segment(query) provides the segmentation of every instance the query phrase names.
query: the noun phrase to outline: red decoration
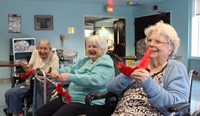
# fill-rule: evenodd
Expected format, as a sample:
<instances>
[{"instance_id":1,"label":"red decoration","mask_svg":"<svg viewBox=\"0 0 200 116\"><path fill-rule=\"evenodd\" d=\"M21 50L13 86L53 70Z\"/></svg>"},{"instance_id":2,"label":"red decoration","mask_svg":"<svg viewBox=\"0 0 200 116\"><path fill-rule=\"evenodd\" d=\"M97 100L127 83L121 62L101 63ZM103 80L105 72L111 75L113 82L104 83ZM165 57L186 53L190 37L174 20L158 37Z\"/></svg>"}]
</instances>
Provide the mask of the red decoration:
<instances>
[{"instance_id":1,"label":"red decoration","mask_svg":"<svg viewBox=\"0 0 200 116\"><path fill-rule=\"evenodd\" d=\"M53 83L56 87L56 91L60 94L66 98L66 104L69 104L71 101L71 97L63 87L62 89L63 84L61 83L54 84L53 82L49 81L49 82ZM31 76L35 74L36 71L40 71L40 69L35 69L37 70L34 69L29 70L27 73L23 73L19 74L19 77L23 79L27 79ZM46 72L46 75L50 74ZM47 87L48 85L50 83L47 83Z\"/></svg>"},{"instance_id":2,"label":"red decoration","mask_svg":"<svg viewBox=\"0 0 200 116\"><path fill-rule=\"evenodd\" d=\"M26 80L27 79L34 74L36 70L34 69L29 70L27 73L21 73L20 72L19 77Z\"/></svg>"},{"instance_id":3,"label":"red decoration","mask_svg":"<svg viewBox=\"0 0 200 116\"><path fill-rule=\"evenodd\" d=\"M71 97L66 91L63 87L62 89L63 84L61 83L57 83L56 87L56 91L60 94L66 98L66 104L69 104L71 101Z\"/></svg>"},{"instance_id":4,"label":"red decoration","mask_svg":"<svg viewBox=\"0 0 200 116\"><path fill-rule=\"evenodd\" d=\"M133 72L137 69L141 68L146 69L147 69L148 66L150 62L149 57L151 55L152 51L148 50L147 49L145 54L138 65L134 67L126 66L125 66L123 62L119 62L117 66L119 69L124 75L129 77L131 74Z\"/></svg>"}]
</instances>

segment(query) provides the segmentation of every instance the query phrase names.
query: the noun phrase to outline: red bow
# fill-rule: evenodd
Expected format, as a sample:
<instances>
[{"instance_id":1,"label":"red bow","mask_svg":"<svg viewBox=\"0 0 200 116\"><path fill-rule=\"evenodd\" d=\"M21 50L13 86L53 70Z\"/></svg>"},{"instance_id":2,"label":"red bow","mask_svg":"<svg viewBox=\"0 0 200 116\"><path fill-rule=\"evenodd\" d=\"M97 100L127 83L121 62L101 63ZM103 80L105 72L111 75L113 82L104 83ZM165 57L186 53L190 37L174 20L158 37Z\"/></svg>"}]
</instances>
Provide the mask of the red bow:
<instances>
[{"instance_id":1,"label":"red bow","mask_svg":"<svg viewBox=\"0 0 200 116\"><path fill-rule=\"evenodd\" d=\"M63 84L61 83L57 83L56 87L56 91L60 94L66 98L66 104L69 104L71 101L71 97L66 91L63 87L62 89Z\"/></svg>"},{"instance_id":2,"label":"red bow","mask_svg":"<svg viewBox=\"0 0 200 116\"><path fill-rule=\"evenodd\" d=\"M125 66L123 62L119 62L117 66L119 69L124 75L129 77L131 74L133 72L137 69L141 68L146 69L147 69L148 66L150 62L149 56L151 55L152 51L150 50L146 50L146 53L145 54L138 65L134 67L126 66Z\"/></svg>"}]
</instances>

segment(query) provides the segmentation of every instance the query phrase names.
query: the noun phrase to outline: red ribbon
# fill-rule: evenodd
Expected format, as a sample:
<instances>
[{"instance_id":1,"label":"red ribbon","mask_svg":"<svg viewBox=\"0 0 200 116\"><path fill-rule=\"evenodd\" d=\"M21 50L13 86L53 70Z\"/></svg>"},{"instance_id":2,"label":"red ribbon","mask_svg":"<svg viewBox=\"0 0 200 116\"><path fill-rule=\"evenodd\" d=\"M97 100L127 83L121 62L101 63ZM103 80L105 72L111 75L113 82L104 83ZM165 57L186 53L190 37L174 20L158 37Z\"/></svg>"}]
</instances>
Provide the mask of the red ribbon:
<instances>
[{"instance_id":1,"label":"red ribbon","mask_svg":"<svg viewBox=\"0 0 200 116\"><path fill-rule=\"evenodd\" d=\"M60 94L66 98L66 104L69 104L71 101L71 97L63 87L62 89L63 84L62 83L58 83L57 85L56 83L56 91ZM19 77L26 80L27 79L35 73L37 71L34 69L29 70L27 73L23 73L19 74ZM47 87L48 85L50 83L47 83ZM47 72L46 74L48 74Z\"/></svg>"},{"instance_id":2,"label":"red ribbon","mask_svg":"<svg viewBox=\"0 0 200 116\"><path fill-rule=\"evenodd\" d=\"M66 98L66 104L69 104L71 101L71 97L66 91L63 87L62 89L63 84L62 83L58 83L56 86L56 91L60 94Z\"/></svg>"},{"instance_id":3,"label":"red ribbon","mask_svg":"<svg viewBox=\"0 0 200 116\"><path fill-rule=\"evenodd\" d=\"M27 73L21 73L20 72L19 77L26 80L27 79L34 74L36 70L34 69L29 70Z\"/></svg>"},{"instance_id":4,"label":"red ribbon","mask_svg":"<svg viewBox=\"0 0 200 116\"><path fill-rule=\"evenodd\" d=\"M133 72L137 69L141 68L146 69L147 69L147 68L150 63L149 55L150 56L152 52L151 50L146 50L146 53L145 54L138 65L134 67L126 66L125 66L123 62L119 62L117 66L119 69L124 75L129 77L131 74Z\"/></svg>"}]
</instances>

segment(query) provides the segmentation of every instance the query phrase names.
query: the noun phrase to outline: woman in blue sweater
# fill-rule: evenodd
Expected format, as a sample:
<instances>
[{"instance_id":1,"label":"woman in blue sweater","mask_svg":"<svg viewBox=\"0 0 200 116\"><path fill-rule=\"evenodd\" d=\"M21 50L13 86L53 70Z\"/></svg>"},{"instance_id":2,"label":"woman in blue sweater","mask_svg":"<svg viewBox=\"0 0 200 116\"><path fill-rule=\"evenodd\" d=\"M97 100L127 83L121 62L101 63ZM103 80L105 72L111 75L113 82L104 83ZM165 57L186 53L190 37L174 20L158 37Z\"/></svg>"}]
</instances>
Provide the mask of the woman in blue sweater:
<instances>
[{"instance_id":1,"label":"woman in blue sweater","mask_svg":"<svg viewBox=\"0 0 200 116\"><path fill-rule=\"evenodd\" d=\"M148 66L148 70L144 69L138 69L131 73L130 77L128 77L121 73L121 74L114 78L108 83L107 88L108 86L108 91L112 91L118 95L123 95L121 100L117 106L112 116L150 116L169 115L168 108L172 105L179 103L187 102L189 97L189 79L186 67L181 63L177 61L172 59L177 50L179 46L180 41L178 36L174 28L170 25L166 24L161 21L152 26L145 29L146 40L146 49L153 51L149 58L151 63ZM136 65L139 63L137 62L134 64Z\"/></svg>"},{"instance_id":2,"label":"woman in blue sweater","mask_svg":"<svg viewBox=\"0 0 200 116\"><path fill-rule=\"evenodd\" d=\"M71 103L67 104L65 102L62 97L55 99L49 103L48 103L38 110L36 114L38 116L74 116L78 115L85 114L87 106L85 104L85 98L88 93L92 92L96 93L105 92L107 91L106 86L107 82L111 80L112 77L114 77L114 65L112 60L110 56L106 55L108 46L106 40L97 35L92 35L94 36L89 37L87 41L87 56L84 57L77 61L78 62L74 65L65 67L61 69L57 70L53 70L51 73L51 77L53 78L57 78L62 81L65 82L70 82L70 84L68 88L68 92L70 95L72 99ZM104 105L104 99L99 99L101 100L96 100L92 101L92 105Z\"/></svg>"}]
</instances>

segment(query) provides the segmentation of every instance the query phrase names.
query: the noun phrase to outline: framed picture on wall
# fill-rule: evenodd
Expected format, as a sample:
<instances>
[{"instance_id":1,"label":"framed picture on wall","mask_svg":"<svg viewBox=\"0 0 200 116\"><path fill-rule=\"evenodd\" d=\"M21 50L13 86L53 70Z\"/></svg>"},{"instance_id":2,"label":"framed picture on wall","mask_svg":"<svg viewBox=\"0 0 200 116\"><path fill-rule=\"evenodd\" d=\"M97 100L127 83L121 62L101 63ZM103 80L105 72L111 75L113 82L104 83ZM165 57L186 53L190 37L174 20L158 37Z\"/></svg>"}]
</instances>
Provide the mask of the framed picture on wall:
<instances>
[{"instance_id":1,"label":"framed picture on wall","mask_svg":"<svg viewBox=\"0 0 200 116\"><path fill-rule=\"evenodd\" d=\"M53 16L51 15L36 15L34 16L35 22L35 30L53 30Z\"/></svg>"},{"instance_id":2,"label":"framed picture on wall","mask_svg":"<svg viewBox=\"0 0 200 116\"><path fill-rule=\"evenodd\" d=\"M8 14L8 32L11 33L21 33L22 28L21 30L22 27L21 22L21 15L17 14Z\"/></svg>"}]
</instances>

